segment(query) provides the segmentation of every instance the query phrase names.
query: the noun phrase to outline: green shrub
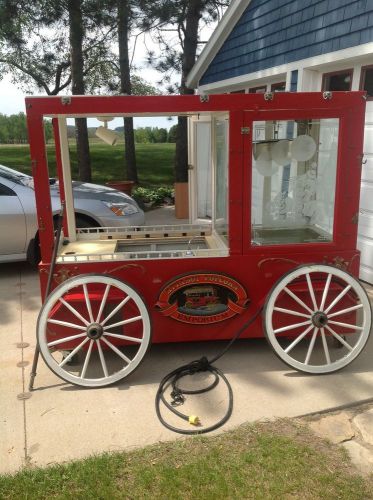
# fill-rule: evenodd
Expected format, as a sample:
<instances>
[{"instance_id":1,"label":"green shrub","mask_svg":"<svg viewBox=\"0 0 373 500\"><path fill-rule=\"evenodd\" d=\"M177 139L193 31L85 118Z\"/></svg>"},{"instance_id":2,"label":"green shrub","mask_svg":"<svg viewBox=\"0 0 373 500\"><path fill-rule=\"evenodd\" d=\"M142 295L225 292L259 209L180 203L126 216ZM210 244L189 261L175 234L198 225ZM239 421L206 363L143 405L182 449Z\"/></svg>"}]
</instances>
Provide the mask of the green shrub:
<instances>
[{"instance_id":1,"label":"green shrub","mask_svg":"<svg viewBox=\"0 0 373 500\"><path fill-rule=\"evenodd\" d=\"M174 189L170 186L161 186L157 188L152 188L138 187L133 190L132 193L133 198L142 206L146 206L150 204L152 206L159 206L165 204L174 204Z\"/></svg>"}]
</instances>

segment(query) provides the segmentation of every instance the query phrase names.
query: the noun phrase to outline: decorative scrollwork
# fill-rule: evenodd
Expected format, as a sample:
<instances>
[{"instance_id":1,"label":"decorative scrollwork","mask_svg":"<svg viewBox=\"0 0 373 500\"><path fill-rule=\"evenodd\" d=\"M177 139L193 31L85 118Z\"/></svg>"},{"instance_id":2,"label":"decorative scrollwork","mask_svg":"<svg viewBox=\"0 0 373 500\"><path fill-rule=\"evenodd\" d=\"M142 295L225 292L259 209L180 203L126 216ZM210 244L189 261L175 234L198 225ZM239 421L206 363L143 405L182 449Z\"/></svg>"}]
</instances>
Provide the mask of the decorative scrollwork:
<instances>
[{"instance_id":1,"label":"decorative scrollwork","mask_svg":"<svg viewBox=\"0 0 373 500\"><path fill-rule=\"evenodd\" d=\"M131 263L127 264L125 264L114 268L109 270L105 270L104 274L111 274L121 270L128 269L140 270L142 274L145 274L146 271L144 266L142 265Z\"/></svg>"},{"instance_id":2,"label":"decorative scrollwork","mask_svg":"<svg viewBox=\"0 0 373 500\"><path fill-rule=\"evenodd\" d=\"M290 264L300 265L301 264L297 261L290 259L277 257L275 258L270 258L262 259L262 260L258 262L257 266L260 270L262 266L262 265L269 262L279 261L284 262Z\"/></svg>"}]
</instances>

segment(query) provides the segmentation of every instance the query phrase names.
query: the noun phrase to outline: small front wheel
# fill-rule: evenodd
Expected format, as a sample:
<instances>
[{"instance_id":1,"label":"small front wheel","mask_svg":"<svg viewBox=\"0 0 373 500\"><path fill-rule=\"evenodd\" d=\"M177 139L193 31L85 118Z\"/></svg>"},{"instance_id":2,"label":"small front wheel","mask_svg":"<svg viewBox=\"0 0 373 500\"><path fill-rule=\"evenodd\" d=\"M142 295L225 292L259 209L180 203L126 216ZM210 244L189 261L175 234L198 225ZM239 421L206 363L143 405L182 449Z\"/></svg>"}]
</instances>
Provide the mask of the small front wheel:
<instances>
[{"instance_id":1,"label":"small front wheel","mask_svg":"<svg viewBox=\"0 0 373 500\"><path fill-rule=\"evenodd\" d=\"M357 279L348 273L333 266L313 264L302 266L288 273L277 282L269 293L264 309L264 329L267 340L278 357L291 367L307 373L320 374L334 372L348 365L360 354L368 340L371 327L371 305L366 292Z\"/></svg>"},{"instance_id":2,"label":"small front wheel","mask_svg":"<svg viewBox=\"0 0 373 500\"><path fill-rule=\"evenodd\" d=\"M81 275L67 280L57 287L47 298L39 314L37 329L37 337L41 354L48 367L57 375L68 382L85 387L100 387L109 385L118 381L129 375L139 365L146 353L151 339L151 328L148 310L142 298L131 286L115 278L104 275ZM69 362L74 358L74 363Z\"/></svg>"}]
</instances>

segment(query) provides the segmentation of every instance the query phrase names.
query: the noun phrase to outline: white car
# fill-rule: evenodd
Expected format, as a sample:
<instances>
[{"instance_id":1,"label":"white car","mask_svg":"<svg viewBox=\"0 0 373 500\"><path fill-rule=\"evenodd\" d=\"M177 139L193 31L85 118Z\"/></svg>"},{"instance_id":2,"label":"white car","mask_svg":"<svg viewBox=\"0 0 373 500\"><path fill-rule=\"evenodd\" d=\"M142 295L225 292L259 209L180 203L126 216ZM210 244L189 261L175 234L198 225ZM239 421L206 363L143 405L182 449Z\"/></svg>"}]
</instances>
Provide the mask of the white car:
<instances>
[{"instance_id":1,"label":"white car","mask_svg":"<svg viewBox=\"0 0 373 500\"><path fill-rule=\"evenodd\" d=\"M0 262L7 262L27 260L34 265L39 259L39 245L35 198L33 186L33 178L10 168L0 165ZM140 226L144 224L144 213L130 196L114 189L104 186L73 181L74 206L75 210L77 227L106 227L129 226ZM58 214L60 209L59 184L51 178L51 191L52 211L54 215Z\"/></svg>"}]
</instances>

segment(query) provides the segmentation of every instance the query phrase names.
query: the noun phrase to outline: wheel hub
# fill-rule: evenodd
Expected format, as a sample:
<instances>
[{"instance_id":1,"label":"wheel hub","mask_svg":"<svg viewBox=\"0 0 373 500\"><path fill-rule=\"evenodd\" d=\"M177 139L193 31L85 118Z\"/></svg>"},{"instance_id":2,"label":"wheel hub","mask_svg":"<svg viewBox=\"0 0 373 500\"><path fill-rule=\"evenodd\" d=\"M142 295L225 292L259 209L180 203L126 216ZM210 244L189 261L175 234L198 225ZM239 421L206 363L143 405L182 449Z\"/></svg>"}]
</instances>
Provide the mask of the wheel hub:
<instances>
[{"instance_id":1,"label":"wheel hub","mask_svg":"<svg viewBox=\"0 0 373 500\"><path fill-rule=\"evenodd\" d=\"M322 328L326 326L328 322L328 318L326 314L323 312L319 311L315 313L314 313L312 317L312 322L314 325L314 326L318 328Z\"/></svg>"},{"instance_id":2,"label":"wheel hub","mask_svg":"<svg viewBox=\"0 0 373 500\"><path fill-rule=\"evenodd\" d=\"M103 335L104 331L102 326L98 323L91 323L87 328L87 336L91 339L98 339Z\"/></svg>"}]
</instances>

